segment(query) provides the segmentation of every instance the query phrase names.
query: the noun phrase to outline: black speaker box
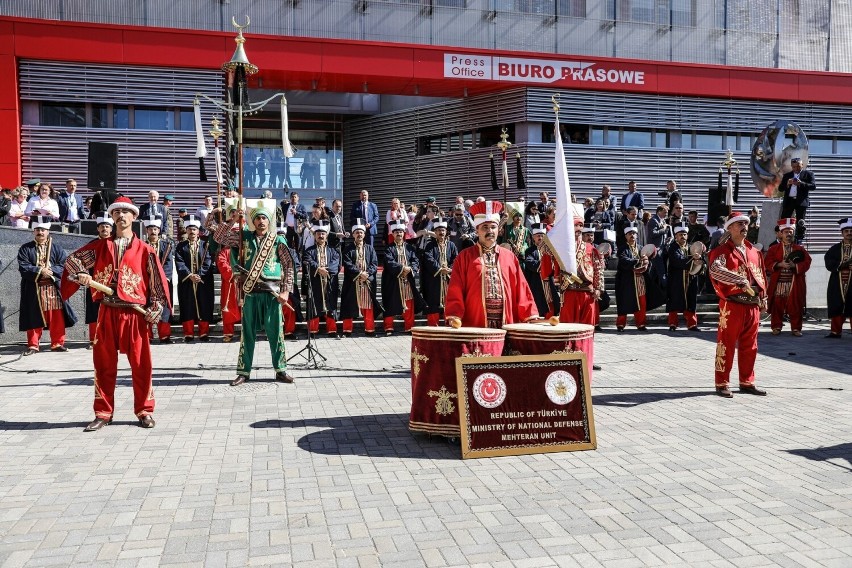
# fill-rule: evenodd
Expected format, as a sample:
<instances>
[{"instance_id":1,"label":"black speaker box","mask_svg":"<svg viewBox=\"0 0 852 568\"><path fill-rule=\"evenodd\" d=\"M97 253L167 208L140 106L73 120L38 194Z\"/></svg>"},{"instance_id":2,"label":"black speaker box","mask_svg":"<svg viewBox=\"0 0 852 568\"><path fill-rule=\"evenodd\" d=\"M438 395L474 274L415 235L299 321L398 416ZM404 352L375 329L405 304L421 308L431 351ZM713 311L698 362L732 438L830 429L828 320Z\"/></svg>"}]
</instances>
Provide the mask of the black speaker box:
<instances>
[{"instance_id":1,"label":"black speaker box","mask_svg":"<svg viewBox=\"0 0 852 568\"><path fill-rule=\"evenodd\" d=\"M88 147L88 166L87 187L92 190L109 189L115 190L117 187L118 145L114 143L89 142Z\"/></svg>"}]
</instances>

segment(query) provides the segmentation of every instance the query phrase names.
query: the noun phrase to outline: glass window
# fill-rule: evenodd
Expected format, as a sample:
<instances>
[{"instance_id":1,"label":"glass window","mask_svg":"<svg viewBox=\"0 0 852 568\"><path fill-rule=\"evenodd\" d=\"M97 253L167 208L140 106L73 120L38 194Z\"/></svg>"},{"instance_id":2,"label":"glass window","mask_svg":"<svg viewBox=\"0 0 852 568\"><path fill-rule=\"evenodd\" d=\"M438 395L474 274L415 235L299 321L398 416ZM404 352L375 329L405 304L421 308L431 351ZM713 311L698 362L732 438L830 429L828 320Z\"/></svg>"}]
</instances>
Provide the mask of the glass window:
<instances>
[{"instance_id":1,"label":"glass window","mask_svg":"<svg viewBox=\"0 0 852 568\"><path fill-rule=\"evenodd\" d=\"M465 132L462 136L462 150L469 150L475 147L474 142L474 132Z\"/></svg>"},{"instance_id":2,"label":"glass window","mask_svg":"<svg viewBox=\"0 0 852 568\"><path fill-rule=\"evenodd\" d=\"M809 154L833 154L833 140L830 138L820 139L822 138L808 138L808 148Z\"/></svg>"},{"instance_id":3,"label":"glass window","mask_svg":"<svg viewBox=\"0 0 852 568\"><path fill-rule=\"evenodd\" d=\"M837 154L844 155L852 155L852 139L845 139L837 138Z\"/></svg>"},{"instance_id":4,"label":"glass window","mask_svg":"<svg viewBox=\"0 0 852 568\"><path fill-rule=\"evenodd\" d=\"M654 132L653 143L653 147L660 148L667 148L667 132L662 130L658 130Z\"/></svg>"},{"instance_id":5,"label":"glass window","mask_svg":"<svg viewBox=\"0 0 852 568\"><path fill-rule=\"evenodd\" d=\"M695 149L716 150L721 150L723 146L723 138L721 133L705 132L696 132L695 137Z\"/></svg>"},{"instance_id":6,"label":"glass window","mask_svg":"<svg viewBox=\"0 0 852 568\"><path fill-rule=\"evenodd\" d=\"M457 133L453 133L449 135L449 152L460 151L460 135Z\"/></svg>"},{"instance_id":7,"label":"glass window","mask_svg":"<svg viewBox=\"0 0 852 568\"><path fill-rule=\"evenodd\" d=\"M509 142L514 142L515 138L515 124L510 124L505 126L497 125L483 128L480 132L480 142L479 147L483 148L495 146L501 139L502 129L505 127Z\"/></svg>"},{"instance_id":8,"label":"glass window","mask_svg":"<svg viewBox=\"0 0 852 568\"><path fill-rule=\"evenodd\" d=\"M120 129L130 129L129 120L129 107L123 106L113 106L113 128Z\"/></svg>"},{"instance_id":9,"label":"glass window","mask_svg":"<svg viewBox=\"0 0 852 568\"><path fill-rule=\"evenodd\" d=\"M514 9L519 12L525 13L547 15L554 15L554 0L515 0L515 4Z\"/></svg>"},{"instance_id":10,"label":"glass window","mask_svg":"<svg viewBox=\"0 0 852 568\"><path fill-rule=\"evenodd\" d=\"M671 12L672 26L694 27L696 24L696 4L695 0L672 0L671 7Z\"/></svg>"},{"instance_id":11,"label":"glass window","mask_svg":"<svg viewBox=\"0 0 852 568\"><path fill-rule=\"evenodd\" d=\"M134 117L135 121L134 126L135 129L157 130L174 130L174 113L165 108L147 107L135 107L134 112Z\"/></svg>"},{"instance_id":12,"label":"glass window","mask_svg":"<svg viewBox=\"0 0 852 568\"><path fill-rule=\"evenodd\" d=\"M558 16L564 16L580 18L586 18L586 0L558 0L557 4Z\"/></svg>"},{"instance_id":13,"label":"glass window","mask_svg":"<svg viewBox=\"0 0 852 568\"><path fill-rule=\"evenodd\" d=\"M604 129L601 127L593 127L591 130L591 137L590 144L595 145L604 145Z\"/></svg>"},{"instance_id":14,"label":"glass window","mask_svg":"<svg viewBox=\"0 0 852 568\"><path fill-rule=\"evenodd\" d=\"M107 105L101 104L92 104L92 121L91 126L94 128L108 128L108 110Z\"/></svg>"},{"instance_id":15,"label":"glass window","mask_svg":"<svg viewBox=\"0 0 852 568\"><path fill-rule=\"evenodd\" d=\"M179 109L180 131L195 131L194 117L194 113L193 109ZM220 124L220 129L223 129L224 125Z\"/></svg>"},{"instance_id":16,"label":"glass window","mask_svg":"<svg viewBox=\"0 0 852 568\"><path fill-rule=\"evenodd\" d=\"M646 147L652 147L651 138L651 131L624 129L623 134L623 146Z\"/></svg>"},{"instance_id":17,"label":"glass window","mask_svg":"<svg viewBox=\"0 0 852 568\"><path fill-rule=\"evenodd\" d=\"M40 124L43 126L68 127L86 127L86 113L85 104L42 103L41 108Z\"/></svg>"}]
</instances>

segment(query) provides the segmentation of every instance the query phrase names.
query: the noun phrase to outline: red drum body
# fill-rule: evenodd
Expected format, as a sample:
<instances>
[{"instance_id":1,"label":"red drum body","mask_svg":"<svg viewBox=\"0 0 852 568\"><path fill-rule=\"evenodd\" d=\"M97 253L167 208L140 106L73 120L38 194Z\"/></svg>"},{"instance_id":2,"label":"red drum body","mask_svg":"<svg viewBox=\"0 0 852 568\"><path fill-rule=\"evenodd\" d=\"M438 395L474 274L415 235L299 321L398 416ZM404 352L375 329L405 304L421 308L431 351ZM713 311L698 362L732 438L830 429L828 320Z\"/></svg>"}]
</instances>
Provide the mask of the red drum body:
<instances>
[{"instance_id":1,"label":"red drum body","mask_svg":"<svg viewBox=\"0 0 852 568\"><path fill-rule=\"evenodd\" d=\"M409 424L409 430L450 437L460 437L456 369L456 357L502 356L506 331L498 329L463 327L456 329L449 327L419 327L412 328L411 367L412 401Z\"/></svg>"},{"instance_id":2,"label":"red drum body","mask_svg":"<svg viewBox=\"0 0 852 568\"><path fill-rule=\"evenodd\" d=\"M507 332L506 338L510 351L509 355L544 355L562 352L581 352L586 355L589 375L591 381L594 356L594 326L586 324L572 323L560 323L554 326L550 325L523 323L503 325L503 329Z\"/></svg>"}]
</instances>

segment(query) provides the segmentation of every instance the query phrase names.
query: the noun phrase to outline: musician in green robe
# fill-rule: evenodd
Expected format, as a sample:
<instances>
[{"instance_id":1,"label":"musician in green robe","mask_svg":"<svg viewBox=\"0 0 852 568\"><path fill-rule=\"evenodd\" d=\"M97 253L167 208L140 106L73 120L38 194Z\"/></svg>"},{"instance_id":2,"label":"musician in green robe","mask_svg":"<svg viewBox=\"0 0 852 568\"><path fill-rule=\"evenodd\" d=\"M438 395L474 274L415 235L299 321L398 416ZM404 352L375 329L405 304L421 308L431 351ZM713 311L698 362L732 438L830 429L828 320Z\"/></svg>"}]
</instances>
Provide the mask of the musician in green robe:
<instances>
[{"instance_id":1,"label":"musician in green robe","mask_svg":"<svg viewBox=\"0 0 852 568\"><path fill-rule=\"evenodd\" d=\"M257 332L262 326L269 341L276 381L294 383L294 378L286 372L286 359L282 325L282 307L288 304L294 281L293 261L284 236L276 234L276 204L274 200L245 200L250 222L240 231L231 230L235 221L231 220L212 227L214 240L223 246L231 247L231 262L242 304L242 327L241 342L237 366L237 377L231 382L231 386L238 386L250 378Z\"/></svg>"}]
</instances>

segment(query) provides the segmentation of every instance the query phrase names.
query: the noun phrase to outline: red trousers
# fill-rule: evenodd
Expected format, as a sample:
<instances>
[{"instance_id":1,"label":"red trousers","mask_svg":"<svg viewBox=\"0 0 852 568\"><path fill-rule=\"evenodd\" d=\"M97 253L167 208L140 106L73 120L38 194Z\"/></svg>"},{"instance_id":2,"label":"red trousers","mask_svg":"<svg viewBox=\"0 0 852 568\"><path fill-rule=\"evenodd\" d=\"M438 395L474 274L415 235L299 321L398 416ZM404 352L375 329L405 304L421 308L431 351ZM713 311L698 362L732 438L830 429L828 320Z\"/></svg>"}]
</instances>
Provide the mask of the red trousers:
<instances>
[{"instance_id":1,"label":"red trousers","mask_svg":"<svg viewBox=\"0 0 852 568\"><path fill-rule=\"evenodd\" d=\"M642 327L646 325L646 298L644 295L639 297L639 310L633 314L636 327ZM616 322L617 327L625 327L627 323L627 315L618 315Z\"/></svg>"},{"instance_id":2,"label":"red trousers","mask_svg":"<svg viewBox=\"0 0 852 568\"><path fill-rule=\"evenodd\" d=\"M757 339L760 320L760 311L757 305L741 304L720 299L719 310L719 322L715 363L715 387L727 387L734 359L734 350L738 352L737 360L740 386L752 386L755 380L754 371L754 365L757 353Z\"/></svg>"},{"instance_id":3,"label":"red trousers","mask_svg":"<svg viewBox=\"0 0 852 568\"><path fill-rule=\"evenodd\" d=\"M43 313L49 332L51 343L51 348L64 345L66 337L66 332L64 314L62 309L44 311ZM33 349L38 350L43 328L42 327L26 330L28 347Z\"/></svg>"},{"instance_id":4,"label":"red trousers","mask_svg":"<svg viewBox=\"0 0 852 568\"><path fill-rule=\"evenodd\" d=\"M287 335L295 333L296 318L296 314L295 310L291 308L286 306L282 306L282 318L284 329L285 336ZM233 324L231 328L233 331ZM224 330L224 323L223 328Z\"/></svg>"},{"instance_id":5,"label":"red trousers","mask_svg":"<svg viewBox=\"0 0 852 568\"><path fill-rule=\"evenodd\" d=\"M200 336L205 336L209 334L209 322L192 320L190 321L182 322L183 331L185 336L190 337L194 336L194 324L197 323Z\"/></svg>"},{"instance_id":6,"label":"red trousers","mask_svg":"<svg viewBox=\"0 0 852 568\"><path fill-rule=\"evenodd\" d=\"M698 325L697 316L695 312L688 311L684 311L683 314L688 328L692 328ZM668 313L668 325L670 326L677 327L679 322L679 316L678 312L673 311Z\"/></svg>"},{"instance_id":7,"label":"red trousers","mask_svg":"<svg viewBox=\"0 0 852 568\"><path fill-rule=\"evenodd\" d=\"M560 322L565 323L576 323L596 325L596 301L594 295L581 291L567 289L563 295L562 303L559 318Z\"/></svg>"},{"instance_id":8,"label":"red trousers","mask_svg":"<svg viewBox=\"0 0 852 568\"><path fill-rule=\"evenodd\" d=\"M332 335L336 334L337 327L335 318L326 316L326 330L327 334ZM319 317L315 317L308 320L308 329L309 333L318 333L319 327Z\"/></svg>"},{"instance_id":9,"label":"red trousers","mask_svg":"<svg viewBox=\"0 0 852 568\"><path fill-rule=\"evenodd\" d=\"M155 405L152 383L152 367L149 336L149 326L142 315L128 308L109 307L104 303L99 312L96 336L93 347L94 377L94 410L96 417L108 419L112 417L114 412L114 396L117 376L118 352L126 354L131 371L134 399L134 413L139 417L152 413Z\"/></svg>"},{"instance_id":10,"label":"red trousers","mask_svg":"<svg viewBox=\"0 0 852 568\"><path fill-rule=\"evenodd\" d=\"M793 331L801 331L802 327L804 310L804 294L792 293L786 297L780 296L775 296L771 303L771 328L779 330L783 328L783 317L785 313L789 316L791 329Z\"/></svg>"},{"instance_id":11,"label":"red trousers","mask_svg":"<svg viewBox=\"0 0 852 568\"><path fill-rule=\"evenodd\" d=\"M406 309L403 315L404 331L410 331L414 325L415 319L414 307L413 300L406 300ZM384 317L384 331L393 331L394 320L394 316Z\"/></svg>"},{"instance_id":12,"label":"red trousers","mask_svg":"<svg viewBox=\"0 0 852 568\"><path fill-rule=\"evenodd\" d=\"M375 328L374 311L371 307L370 309L361 309L360 311L364 319L364 324L365 332L370 333L375 333ZM353 329L353 318L348 318L343 320L343 333L352 333Z\"/></svg>"},{"instance_id":13,"label":"red trousers","mask_svg":"<svg viewBox=\"0 0 852 568\"><path fill-rule=\"evenodd\" d=\"M97 322L93 322L88 324L88 334L90 343L94 341L94 339L97 327Z\"/></svg>"},{"instance_id":14,"label":"red trousers","mask_svg":"<svg viewBox=\"0 0 852 568\"><path fill-rule=\"evenodd\" d=\"M217 261L221 277L220 303L222 320L222 327L223 335L234 335L234 325L241 320L241 312L237 302L237 286L231 281L232 275L228 254L226 262L222 262L220 257Z\"/></svg>"},{"instance_id":15,"label":"red trousers","mask_svg":"<svg viewBox=\"0 0 852 568\"><path fill-rule=\"evenodd\" d=\"M432 313L427 314L427 326L438 327L442 318L442 314L438 312Z\"/></svg>"},{"instance_id":16,"label":"red trousers","mask_svg":"<svg viewBox=\"0 0 852 568\"><path fill-rule=\"evenodd\" d=\"M850 323L850 329L852 329L852 318L848 318L846 316L836 316L831 318L831 332L835 334L842 334L843 325L847 319L849 319Z\"/></svg>"}]
</instances>

